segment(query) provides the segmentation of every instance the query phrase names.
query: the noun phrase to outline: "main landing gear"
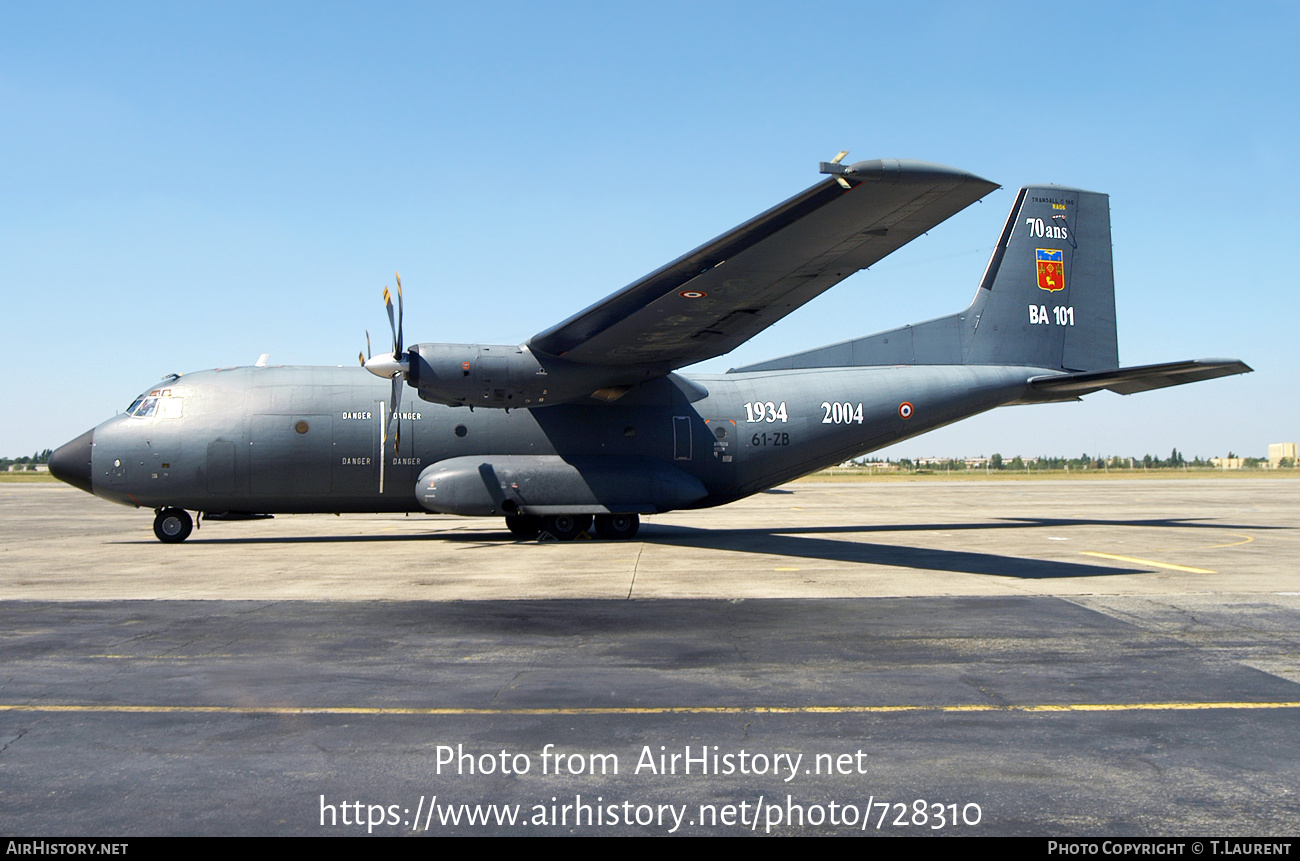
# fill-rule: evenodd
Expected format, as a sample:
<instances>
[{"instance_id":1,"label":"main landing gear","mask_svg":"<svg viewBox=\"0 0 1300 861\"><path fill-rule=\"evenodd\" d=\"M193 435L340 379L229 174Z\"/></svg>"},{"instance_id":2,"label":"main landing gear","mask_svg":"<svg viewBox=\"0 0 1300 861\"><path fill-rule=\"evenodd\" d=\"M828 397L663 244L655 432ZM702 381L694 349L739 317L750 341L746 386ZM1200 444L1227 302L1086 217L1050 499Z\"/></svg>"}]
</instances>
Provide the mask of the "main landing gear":
<instances>
[{"instance_id":1,"label":"main landing gear","mask_svg":"<svg viewBox=\"0 0 1300 861\"><path fill-rule=\"evenodd\" d=\"M627 540L633 538L639 530L639 514L632 513L630 514L615 514L596 516L595 521L596 531L600 537L609 540Z\"/></svg>"},{"instance_id":2,"label":"main landing gear","mask_svg":"<svg viewBox=\"0 0 1300 861\"><path fill-rule=\"evenodd\" d=\"M507 527L514 536L523 540L532 540L545 533L558 540L565 541L573 540L592 529L593 519L592 515L570 515L563 514L546 516L526 515L512 515L505 518ZM609 540L627 540L633 538L639 530L639 514L622 514L600 515L594 518L595 531L602 538Z\"/></svg>"},{"instance_id":3,"label":"main landing gear","mask_svg":"<svg viewBox=\"0 0 1300 861\"><path fill-rule=\"evenodd\" d=\"M522 540L531 540L537 538L541 528L542 517L533 515L512 515L505 518L506 525L513 535Z\"/></svg>"},{"instance_id":4,"label":"main landing gear","mask_svg":"<svg viewBox=\"0 0 1300 861\"><path fill-rule=\"evenodd\" d=\"M163 543L179 543L185 541L191 533L193 526L193 520L186 510L168 507L157 510L153 526L156 537Z\"/></svg>"}]
</instances>

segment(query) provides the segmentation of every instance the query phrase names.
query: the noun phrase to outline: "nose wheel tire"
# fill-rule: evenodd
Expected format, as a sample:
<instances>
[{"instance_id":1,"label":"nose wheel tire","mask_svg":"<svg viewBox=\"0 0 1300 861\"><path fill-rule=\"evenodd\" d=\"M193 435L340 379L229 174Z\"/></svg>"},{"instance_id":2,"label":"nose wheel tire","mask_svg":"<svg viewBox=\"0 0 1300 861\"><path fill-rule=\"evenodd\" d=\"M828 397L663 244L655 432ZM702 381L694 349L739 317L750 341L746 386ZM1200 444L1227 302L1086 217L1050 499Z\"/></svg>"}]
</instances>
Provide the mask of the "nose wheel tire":
<instances>
[{"instance_id":1,"label":"nose wheel tire","mask_svg":"<svg viewBox=\"0 0 1300 861\"><path fill-rule=\"evenodd\" d=\"M592 522L592 515L575 515L561 514L542 517L541 530L549 534L556 539L563 541L573 540L590 529Z\"/></svg>"},{"instance_id":2,"label":"nose wheel tire","mask_svg":"<svg viewBox=\"0 0 1300 861\"><path fill-rule=\"evenodd\" d=\"M595 527L599 536L608 540L627 540L633 538L639 530L639 514L632 513L630 514L622 514L600 515L595 518Z\"/></svg>"},{"instance_id":3,"label":"nose wheel tire","mask_svg":"<svg viewBox=\"0 0 1300 861\"><path fill-rule=\"evenodd\" d=\"M163 543L180 543L187 539L191 533L193 526L193 521L191 517L185 510L174 508L164 508L157 511L153 526L156 537Z\"/></svg>"}]
</instances>

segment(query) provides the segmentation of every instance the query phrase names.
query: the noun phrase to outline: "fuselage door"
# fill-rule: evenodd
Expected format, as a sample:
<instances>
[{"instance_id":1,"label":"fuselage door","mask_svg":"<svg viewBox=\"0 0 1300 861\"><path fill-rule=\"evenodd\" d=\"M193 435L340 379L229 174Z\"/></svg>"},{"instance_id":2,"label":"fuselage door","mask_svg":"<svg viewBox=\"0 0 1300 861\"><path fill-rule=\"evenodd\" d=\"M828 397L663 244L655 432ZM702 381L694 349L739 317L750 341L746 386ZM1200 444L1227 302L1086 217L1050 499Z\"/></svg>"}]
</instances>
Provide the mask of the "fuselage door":
<instances>
[{"instance_id":1,"label":"fuselage door","mask_svg":"<svg viewBox=\"0 0 1300 861\"><path fill-rule=\"evenodd\" d=\"M691 416L673 416L674 447L674 460L691 460L693 455L692 438L692 429Z\"/></svg>"}]
</instances>

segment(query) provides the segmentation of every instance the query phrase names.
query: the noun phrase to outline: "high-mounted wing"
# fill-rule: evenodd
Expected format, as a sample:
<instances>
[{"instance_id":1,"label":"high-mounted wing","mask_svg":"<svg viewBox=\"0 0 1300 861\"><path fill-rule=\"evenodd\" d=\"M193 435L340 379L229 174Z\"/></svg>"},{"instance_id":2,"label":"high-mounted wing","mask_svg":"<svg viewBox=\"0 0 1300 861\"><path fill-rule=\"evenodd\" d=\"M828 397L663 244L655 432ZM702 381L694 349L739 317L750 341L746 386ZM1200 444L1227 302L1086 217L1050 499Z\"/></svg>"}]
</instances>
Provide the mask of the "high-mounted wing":
<instances>
[{"instance_id":1,"label":"high-mounted wing","mask_svg":"<svg viewBox=\"0 0 1300 861\"><path fill-rule=\"evenodd\" d=\"M911 160L873 160L853 164L823 163L821 171L834 175L630 285L563 322L533 337L526 345L535 354L546 354L579 364L609 366L657 365L669 370L725 354L856 271L868 267L998 187L995 183L950 167Z\"/></svg>"}]
</instances>

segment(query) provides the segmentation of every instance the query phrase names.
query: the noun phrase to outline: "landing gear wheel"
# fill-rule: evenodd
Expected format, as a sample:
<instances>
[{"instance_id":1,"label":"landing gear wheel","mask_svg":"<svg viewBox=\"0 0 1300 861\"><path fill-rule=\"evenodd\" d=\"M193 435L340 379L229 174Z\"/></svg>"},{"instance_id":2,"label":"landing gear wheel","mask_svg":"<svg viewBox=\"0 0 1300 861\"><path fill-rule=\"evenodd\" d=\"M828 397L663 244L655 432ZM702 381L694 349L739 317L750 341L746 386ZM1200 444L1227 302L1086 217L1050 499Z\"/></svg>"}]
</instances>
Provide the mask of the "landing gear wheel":
<instances>
[{"instance_id":1,"label":"landing gear wheel","mask_svg":"<svg viewBox=\"0 0 1300 861\"><path fill-rule=\"evenodd\" d=\"M563 541L573 540L591 528L592 522L592 515L575 515L562 514L542 517L541 529L557 539Z\"/></svg>"},{"instance_id":2,"label":"landing gear wheel","mask_svg":"<svg viewBox=\"0 0 1300 861\"><path fill-rule=\"evenodd\" d=\"M600 515L595 518L595 528L600 537L609 540L627 540L633 538L639 530L639 515L635 513L623 514Z\"/></svg>"},{"instance_id":3,"label":"landing gear wheel","mask_svg":"<svg viewBox=\"0 0 1300 861\"><path fill-rule=\"evenodd\" d=\"M542 517L534 515L513 515L505 517L506 526L512 534L521 540L529 540L537 538L542 526Z\"/></svg>"},{"instance_id":4,"label":"landing gear wheel","mask_svg":"<svg viewBox=\"0 0 1300 861\"><path fill-rule=\"evenodd\" d=\"M157 511L153 526L156 537L163 543L180 543L187 539L191 533L193 526L192 518L185 510L174 508L164 508Z\"/></svg>"}]
</instances>

